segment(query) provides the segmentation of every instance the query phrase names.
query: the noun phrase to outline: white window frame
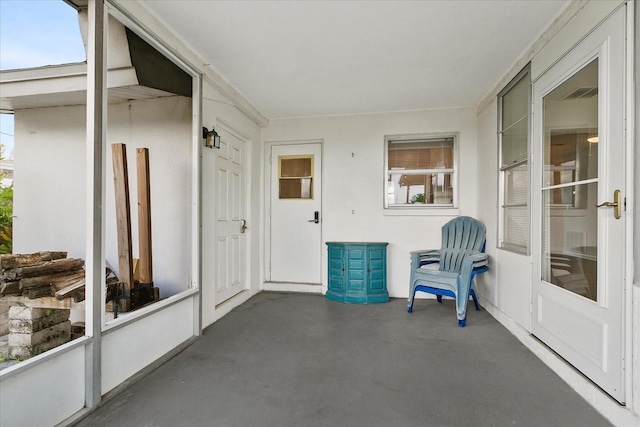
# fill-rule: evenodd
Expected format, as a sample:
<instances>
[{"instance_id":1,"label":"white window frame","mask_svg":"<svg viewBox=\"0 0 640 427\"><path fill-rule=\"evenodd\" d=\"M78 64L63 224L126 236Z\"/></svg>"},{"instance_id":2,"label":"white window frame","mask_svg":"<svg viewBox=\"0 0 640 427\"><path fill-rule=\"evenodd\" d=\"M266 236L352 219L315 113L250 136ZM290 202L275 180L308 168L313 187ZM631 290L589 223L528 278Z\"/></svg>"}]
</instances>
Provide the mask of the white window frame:
<instances>
[{"instance_id":1,"label":"white window frame","mask_svg":"<svg viewBox=\"0 0 640 427\"><path fill-rule=\"evenodd\" d=\"M499 174L498 191L499 198L498 205L498 214L499 220L497 244L498 248L516 253L525 254L530 254L531 238L531 166L530 158L531 156L531 114L532 110L531 87L531 68L529 63L525 68L520 71L505 87L497 96L498 114L497 113L498 125L497 133L498 137L498 170ZM503 129L503 97L515 86L524 79L528 79L529 85L526 102L527 108L526 118L527 124L527 145L525 158L522 160L507 166L503 166L503 134L507 129ZM505 216L506 208L517 206L515 205L505 205L507 187L506 178L507 173L523 165L527 167L526 222L526 243L524 246L505 241L506 230L507 224ZM515 122L510 128L519 123Z\"/></svg>"},{"instance_id":2,"label":"white window frame","mask_svg":"<svg viewBox=\"0 0 640 427\"><path fill-rule=\"evenodd\" d=\"M409 134L405 135L391 135L385 136L384 143L384 163L383 186L383 203L385 215L456 215L460 212L458 211L459 185L458 173L459 167L459 133L455 132L448 132L444 133ZM453 202L450 204L413 204L389 205L387 196L388 186L388 177L390 173L415 174L444 173L451 173L451 181ZM428 169L402 170L402 172L393 171L389 169L389 164L388 153L389 143L416 142L435 140L441 140L447 138L453 139L453 168L441 169Z\"/></svg>"}]
</instances>

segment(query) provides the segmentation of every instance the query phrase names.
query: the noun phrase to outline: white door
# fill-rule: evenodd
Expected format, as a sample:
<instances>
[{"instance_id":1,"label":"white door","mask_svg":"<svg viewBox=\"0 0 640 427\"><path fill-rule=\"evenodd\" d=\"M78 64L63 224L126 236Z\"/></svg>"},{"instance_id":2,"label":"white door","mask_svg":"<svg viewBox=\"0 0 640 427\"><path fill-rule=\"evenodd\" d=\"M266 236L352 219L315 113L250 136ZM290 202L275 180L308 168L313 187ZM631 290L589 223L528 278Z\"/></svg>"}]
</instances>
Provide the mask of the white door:
<instances>
[{"instance_id":1,"label":"white door","mask_svg":"<svg viewBox=\"0 0 640 427\"><path fill-rule=\"evenodd\" d=\"M245 219L246 184L245 180L246 152L245 142L223 129L219 129L221 140L220 149L213 149L216 155L215 174L213 178L215 185L215 193L213 197L215 204L212 209L215 220L215 247L213 248L214 260L203 260L203 264L216 267L213 276L215 280L215 303L220 304L245 289L246 243L246 235L249 231Z\"/></svg>"},{"instance_id":2,"label":"white door","mask_svg":"<svg viewBox=\"0 0 640 427\"><path fill-rule=\"evenodd\" d=\"M272 145L271 156L271 178L270 199L271 207L270 252L271 256L270 271L270 282L281 282L315 284L321 284L321 256L322 252L321 235L321 143L310 143L308 144L282 145Z\"/></svg>"},{"instance_id":3,"label":"white door","mask_svg":"<svg viewBox=\"0 0 640 427\"><path fill-rule=\"evenodd\" d=\"M595 207L604 202L617 202L623 206L625 189L625 12L623 7L533 83L533 160L532 207L533 229L532 248L534 273L533 286L532 333L617 400L624 403L624 309L625 211L608 205Z\"/></svg>"}]
</instances>

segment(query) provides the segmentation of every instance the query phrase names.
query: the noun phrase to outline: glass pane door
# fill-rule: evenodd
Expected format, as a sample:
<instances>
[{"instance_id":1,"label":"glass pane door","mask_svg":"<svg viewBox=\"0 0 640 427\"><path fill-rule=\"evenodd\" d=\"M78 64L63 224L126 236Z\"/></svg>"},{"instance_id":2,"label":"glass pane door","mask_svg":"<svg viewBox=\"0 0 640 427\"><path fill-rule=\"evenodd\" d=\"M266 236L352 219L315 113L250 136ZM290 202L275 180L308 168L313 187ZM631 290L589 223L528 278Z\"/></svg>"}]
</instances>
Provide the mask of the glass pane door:
<instances>
[{"instance_id":1,"label":"glass pane door","mask_svg":"<svg viewBox=\"0 0 640 427\"><path fill-rule=\"evenodd\" d=\"M626 193L625 151L626 145L625 122L628 116L625 107L626 70L625 65L625 9L621 8L534 81L532 88L532 149L534 166L532 170L532 268L534 273L532 287L531 333L621 403L625 400L624 374L625 264L625 206L619 201Z\"/></svg>"}]
</instances>

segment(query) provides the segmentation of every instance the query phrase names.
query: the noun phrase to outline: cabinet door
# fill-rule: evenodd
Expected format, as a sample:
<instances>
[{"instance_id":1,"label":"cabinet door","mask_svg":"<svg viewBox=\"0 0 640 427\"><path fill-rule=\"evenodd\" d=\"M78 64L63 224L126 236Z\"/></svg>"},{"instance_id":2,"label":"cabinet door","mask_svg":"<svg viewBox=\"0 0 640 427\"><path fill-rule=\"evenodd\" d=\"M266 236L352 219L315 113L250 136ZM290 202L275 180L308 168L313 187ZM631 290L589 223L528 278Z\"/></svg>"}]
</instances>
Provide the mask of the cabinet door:
<instances>
[{"instance_id":1,"label":"cabinet door","mask_svg":"<svg viewBox=\"0 0 640 427\"><path fill-rule=\"evenodd\" d=\"M368 274L369 278L368 285L368 291L373 292L382 292L386 290L386 247L370 247L368 251Z\"/></svg>"},{"instance_id":2,"label":"cabinet door","mask_svg":"<svg viewBox=\"0 0 640 427\"><path fill-rule=\"evenodd\" d=\"M329 254L329 276L328 291L343 293L345 292L344 279L344 273L345 269L344 262L344 246L330 245L328 250Z\"/></svg>"},{"instance_id":3,"label":"cabinet door","mask_svg":"<svg viewBox=\"0 0 640 427\"><path fill-rule=\"evenodd\" d=\"M347 250L347 288L348 292L364 293L366 286L366 269L365 246L350 246Z\"/></svg>"}]
</instances>

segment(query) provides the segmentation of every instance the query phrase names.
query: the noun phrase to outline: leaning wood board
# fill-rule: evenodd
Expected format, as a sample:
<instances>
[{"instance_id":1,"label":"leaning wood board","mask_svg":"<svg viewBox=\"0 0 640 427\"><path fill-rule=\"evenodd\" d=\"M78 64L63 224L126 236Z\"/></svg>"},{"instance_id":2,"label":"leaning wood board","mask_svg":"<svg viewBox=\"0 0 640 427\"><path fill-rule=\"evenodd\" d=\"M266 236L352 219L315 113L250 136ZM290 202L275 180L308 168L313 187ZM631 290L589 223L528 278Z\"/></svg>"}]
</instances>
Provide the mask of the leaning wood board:
<instances>
[{"instance_id":1,"label":"leaning wood board","mask_svg":"<svg viewBox=\"0 0 640 427\"><path fill-rule=\"evenodd\" d=\"M150 176L149 171L149 152L148 148L139 148L136 150L137 158L137 181L138 203L138 222L139 244L139 281L142 283L153 283L152 266L152 247L151 224Z\"/></svg>"},{"instance_id":2,"label":"leaning wood board","mask_svg":"<svg viewBox=\"0 0 640 427\"><path fill-rule=\"evenodd\" d=\"M133 288L132 242L131 221L129 195L128 170L125 144L112 144L113 169L114 175L115 197L117 230L119 273L118 275L120 282L124 283L125 289L127 293Z\"/></svg>"}]
</instances>

